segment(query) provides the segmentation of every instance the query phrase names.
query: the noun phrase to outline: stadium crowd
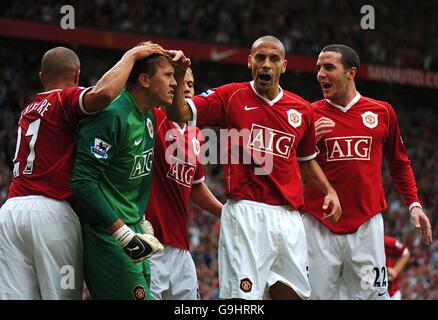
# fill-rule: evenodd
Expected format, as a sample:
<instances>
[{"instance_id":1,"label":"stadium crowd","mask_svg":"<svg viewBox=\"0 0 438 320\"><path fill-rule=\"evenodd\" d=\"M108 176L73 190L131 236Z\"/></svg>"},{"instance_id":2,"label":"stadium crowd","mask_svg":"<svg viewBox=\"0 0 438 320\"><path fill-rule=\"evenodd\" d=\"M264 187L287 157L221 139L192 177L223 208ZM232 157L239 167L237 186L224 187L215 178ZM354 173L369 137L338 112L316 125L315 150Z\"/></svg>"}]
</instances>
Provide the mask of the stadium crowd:
<instances>
[{"instance_id":1,"label":"stadium crowd","mask_svg":"<svg viewBox=\"0 0 438 320\"><path fill-rule=\"evenodd\" d=\"M414 169L420 196L424 204L424 208L431 218L434 234L434 243L429 247L422 246L409 219L407 210L400 197L390 184L389 174L385 174L384 183L387 195L388 208L384 214L386 233L396 237L408 245L411 255L411 259L402 279L401 287L403 299L438 299L438 225L437 221L438 201L438 151L435 147L435 141L438 131L436 124L438 120L438 112L413 95L410 99L402 99L388 92L388 99L396 110L405 143ZM36 77L41 55L44 50L38 47L29 52L18 46L9 48L3 45L0 52L0 206L5 201L12 172L12 160L15 151L16 127L21 108L25 106L41 88ZM220 221L197 208L193 206L190 224L190 236L191 250L197 269L201 299L218 299L217 249ZM86 86L94 84L97 75L115 60L115 54L106 52L103 59L84 50L78 52L83 62L80 85ZM227 81L227 69L223 66L219 67L209 64L208 71L203 73L204 68L195 63L193 67L197 80L196 88L198 92ZM221 202L226 202L223 190L222 171L220 166L209 164L206 168L206 183ZM314 77L306 76L303 80L306 86L317 86ZM303 95L311 101L319 98L318 89L310 96ZM243 68L234 67L233 74L238 70L243 74L239 77L244 78L247 71ZM359 90L373 84L359 83ZM283 87L295 90L290 83L283 83ZM387 90L396 89L390 86L382 84ZM419 100L423 105L417 105Z\"/></svg>"},{"instance_id":2,"label":"stadium crowd","mask_svg":"<svg viewBox=\"0 0 438 320\"><path fill-rule=\"evenodd\" d=\"M438 2L426 1L419 3L408 1L359 1L337 0L312 1L304 0L293 1L281 0L271 2L268 7L264 2L248 0L182 0L173 2L171 6L166 2L155 0L122 0L60 1L52 0L38 1L26 0L20 1L2 0L2 9L0 17L31 20L41 22L58 24L62 16L60 10L62 6L68 4L74 6L76 27L89 27L96 29L138 33L169 38L179 38L243 47L249 46L259 35L275 33L285 44L287 53L314 55L318 53L322 45L339 42L355 48L366 62L428 70L438 70L438 42L433 40L438 31L435 14L438 10ZM366 12L361 13L361 8L365 5L372 5L375 13L375 29L365 33L361 28L361 20Z\"/></svg>"}]
</instances>

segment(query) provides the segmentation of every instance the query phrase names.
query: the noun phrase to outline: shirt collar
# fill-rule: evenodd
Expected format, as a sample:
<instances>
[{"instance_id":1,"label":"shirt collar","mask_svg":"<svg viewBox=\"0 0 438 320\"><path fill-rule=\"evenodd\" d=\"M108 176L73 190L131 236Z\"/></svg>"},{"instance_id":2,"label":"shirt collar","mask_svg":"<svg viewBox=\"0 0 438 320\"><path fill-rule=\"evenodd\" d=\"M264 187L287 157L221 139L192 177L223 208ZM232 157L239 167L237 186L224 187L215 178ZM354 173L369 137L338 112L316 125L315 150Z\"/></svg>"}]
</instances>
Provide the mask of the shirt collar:
<instances>
[{"instance_id":1,"label":"shirt collar","mask_svg":"<svg viewBox=\"0 0 438 320\"><path fill-rule=\"evenodd\" d=\"M281 87L279 85L279 94L272 100L270 100L260 95L256 90L254 86L254 80L250 82L251 87L255 94L271 106L278 102L283 96L283 91Z\"/></svg>"},{"instance_id":2,"label":"shirt collar","mask_svg":"<svg viewBox=\"0 0 438 320\"><path fill-rule=\"evenodd\" d=\"M355 96L345 107L338 104L334 103L328 99L325 99L328 103L334 107L339 109L340 110L344 112L346 112L358 102L361 97L361 95L358 91Z\"/></svg>"}]
</instances>

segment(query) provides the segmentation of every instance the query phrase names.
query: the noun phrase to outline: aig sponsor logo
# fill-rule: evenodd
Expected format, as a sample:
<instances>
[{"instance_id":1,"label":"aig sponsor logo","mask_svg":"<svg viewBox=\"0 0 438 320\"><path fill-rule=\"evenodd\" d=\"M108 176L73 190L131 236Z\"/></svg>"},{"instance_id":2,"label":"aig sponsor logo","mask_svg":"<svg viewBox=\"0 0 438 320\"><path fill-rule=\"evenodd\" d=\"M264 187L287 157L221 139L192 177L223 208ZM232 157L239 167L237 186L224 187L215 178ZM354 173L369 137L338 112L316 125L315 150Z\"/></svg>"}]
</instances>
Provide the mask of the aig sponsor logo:
<instances>
[{"instance_id":1,"label":"aig sponsor logo","mask_svg":"<svg viewBox=\"0 0 438 320\"><path fill-rule=\"evenodd\" d=\"M175 157L171 156L169 161L170 167L168 172L167 177L187 187L191 186L196 169L196 165L191 164L183 161Z\"/></svg>"},{"instance_id":2,"label":"aig sponsor logo","mask_svg":"<svg viewBox=\"0 0 438 320\"><path fill-rule=\"evenodd\" d=\"M370 160L370 156L372 143L372 137L366 136L350 136L346 137L337 137L325 139L325 141L327 152L327 161L357 160Z\"/></svg>"},{"instance_id":3,"label":"aig sponsor logo","mask_svg":"<svg viewBox=\"0 0 438 320\"><path fill-rule=\"evenodd\" d=\"M288 159L296 137L292 134L284 132L267 127L261 126L256 124L252 124L250 135L247 146L250 149L260 151L277 156Z\"/></svg>"},{"instance_id":4,"label":"aig sponsor logo","mask_svg":"<svg viewBox=\"0 0 438 320\"><path fill-rule=\"evenodd\" d=\"M153 148L152 148L145 151L140 155L136 155L135 158L133 167L131 171L130 179L135 179L140 177L145 176L151 173L153 160Z\"/></svg>"}]
</instances>

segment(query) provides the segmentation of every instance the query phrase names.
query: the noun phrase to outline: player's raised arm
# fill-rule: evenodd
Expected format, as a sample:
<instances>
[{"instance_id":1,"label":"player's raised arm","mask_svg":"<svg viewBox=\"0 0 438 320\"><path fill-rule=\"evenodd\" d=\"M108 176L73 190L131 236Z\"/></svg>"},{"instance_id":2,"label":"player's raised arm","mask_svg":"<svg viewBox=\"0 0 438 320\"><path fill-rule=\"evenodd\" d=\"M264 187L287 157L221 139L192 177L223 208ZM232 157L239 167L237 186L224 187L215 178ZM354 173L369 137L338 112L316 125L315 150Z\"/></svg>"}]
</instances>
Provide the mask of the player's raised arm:
<instances>
[{"instance_id":1,"label":"player's raised arm","mask_svg":"<svg viewBox=\"0 0 438 320\"><path fill-rule=\"evenodd\" d=\"M186 57L182 51L172 50L168 50L167 52L172 58L174 65L174 77L177 82L177 86L175 89L175 94L172 105L169 107L165 108L166 114L168 118L172 121L181 122L187 122L191 120L193 116L191 110L184 97L184 81L186 70L190 67L191 63L190 59Z\"/></svg>"},{"instance_id":2,"label":"player's raised arm","mask_svg":"<svg viewBox=\"0 0 438 320\"><path fill-rule=\"evenodd\" d=\"M153 54L166 54L163 48L157 44L150 42L145 42L140 45L128 50L118 62L107 72L103 75L93 88L85 93L84 98L84 107L87 112L93 113L101 109L110 104L112 100L116 98L117 96L125 86L127 80L131 72L133 66L136 61L143 59Z\"/></svg>"}]
</instances>

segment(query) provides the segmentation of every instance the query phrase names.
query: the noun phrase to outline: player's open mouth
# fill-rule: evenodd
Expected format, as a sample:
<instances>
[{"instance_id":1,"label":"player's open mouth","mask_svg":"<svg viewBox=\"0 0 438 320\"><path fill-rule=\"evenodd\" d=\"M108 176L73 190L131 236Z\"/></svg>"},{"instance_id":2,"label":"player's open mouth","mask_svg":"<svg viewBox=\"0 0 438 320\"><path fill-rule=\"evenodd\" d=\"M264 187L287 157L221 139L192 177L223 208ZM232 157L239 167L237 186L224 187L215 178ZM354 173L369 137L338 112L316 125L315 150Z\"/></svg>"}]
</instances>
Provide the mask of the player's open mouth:
<instances>
[{"instance_id":1,"label":"player's open mouth","mask_svg":"<svg viewBox=\"0 0 438 320\"><path fill-rule=\"evenodd\" d=\"M321 85L323 89L327 89L331 88L332 85L329 83L321 83Z\"/></svg>"},{"instance_id":2,"label":"player's open mouth","mask_svg":"<svg viewBox=\"0 0 438 320\"><path fill-rule=\"evenodd\" d=\"M272 77L272 75L268 73L260 73L258 76L259 80L261 80L263 82L267 82L271 81Z\"/></svg>"}]
</instances>

